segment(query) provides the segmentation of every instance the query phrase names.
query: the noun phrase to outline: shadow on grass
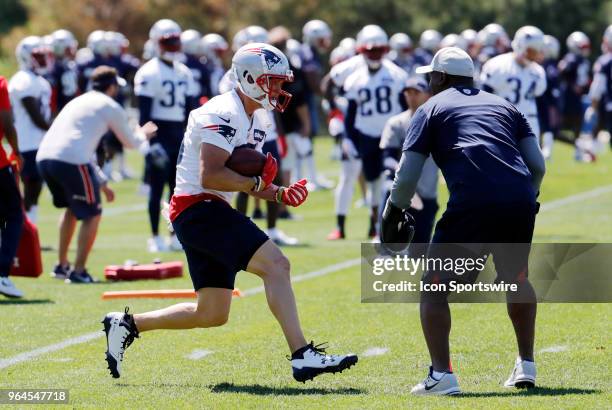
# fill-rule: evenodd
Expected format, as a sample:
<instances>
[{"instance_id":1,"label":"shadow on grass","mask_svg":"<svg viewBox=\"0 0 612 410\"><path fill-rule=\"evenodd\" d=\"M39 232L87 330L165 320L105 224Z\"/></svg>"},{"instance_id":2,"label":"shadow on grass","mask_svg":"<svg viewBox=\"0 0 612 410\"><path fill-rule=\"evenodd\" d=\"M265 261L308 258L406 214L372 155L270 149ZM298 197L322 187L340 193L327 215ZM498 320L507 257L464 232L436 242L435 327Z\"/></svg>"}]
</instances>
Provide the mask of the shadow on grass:
<instances>
[{"instance_id":1,"label":"shadow on grass","mask_svg":"<svg viewBox=\"0 0 612 410\"><path fill-rule=\"evenodd\" d=\"M19 299L7 299L3 300L0 300L0 305L16 305L37 304L52 304L56 303L53 300L49 299L31 299L27 300Z\"/></svg>"},{"instance_id":2,"label":"shadow on grass","mask_svg":"<svg viewBox=\"0 0 612 410\"><path fill-rule=\"evenodd\" d=\"M231 383L221 383L209 387L213 393L244 393L264 396L275 395L311 395L315 394L322 395L336 394L345 395L355 395L367 393L367 392L361 389L351 388L340 388L336 389L332 388L310 388L288 387L262 386L258 384L242 385L238 385Z\"/></svg>"},{"instance_id":3,"label":"shadow on grass","mask_svg":"<svg viewBox=\"0 0 612 410\"><path fill-rule=\"evenodd\" d=\"M601 390L592 389L552 387L536 387L532 389L518 390L514 390L503 392L469 392L463 393L453 397L462 398L496 397L527 396L560 396L578 394L600 394Z\"/></svg>"}]
</instances>

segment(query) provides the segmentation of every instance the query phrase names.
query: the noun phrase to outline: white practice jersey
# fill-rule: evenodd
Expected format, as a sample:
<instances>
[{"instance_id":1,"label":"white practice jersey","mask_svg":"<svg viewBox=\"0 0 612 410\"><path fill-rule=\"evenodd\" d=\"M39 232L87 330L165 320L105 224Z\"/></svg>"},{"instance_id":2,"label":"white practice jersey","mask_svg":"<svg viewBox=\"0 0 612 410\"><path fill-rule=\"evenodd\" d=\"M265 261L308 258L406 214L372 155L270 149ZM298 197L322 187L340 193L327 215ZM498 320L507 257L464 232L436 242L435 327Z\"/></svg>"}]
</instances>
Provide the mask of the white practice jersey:
<instances>
[{"instance_id":1,"label":"white practice jersey","mask_svg":"<svg viewBox=\"0 0 612 410\"><path fill-rule=\"evenodd\" d=\"M371 73L366 65L358 67L346 80L344 86L346 99L357 102L357 111L355 117L355 129L369 137L380 138L386 122L391 117L403 111L400 100L408 78L407 73L389 60L383 59L382 67L378 71Z\"/></svg>"},{"instance_id":2,"label":"white practice jersey","mask_svg":"<svg viewBox=\"0 0 612 410\"><path fill-rule=\"evenodd\" d=\"M187 97L197 97L197 88L191 72L188 67L178 61L174 61L172 67L162 61L156 57L146 63L137 71L134 82L135 86L134 92L138 96L142 96L149 97L153 99L151 118L155 120L178 122L183 122L185 118L185 106Z\"/></svg>"},{"instance_id":3,"label":"white practice jersey","mask_svg":"<svg viewBox=\"0 0 612 410\"><path fill-rule=\"evenodd\" d=\"M487 61L482 68L481 77L481 84L492 88L494 93L504 98L515 106L527 119L535 135L539 135L539 125L537 115L536 97L541 96L545 91L547 86L545 70L538 64L532 61L525 66L519 65L516 61L514 53L510 52L495 57Z\"/></svg>"},{"instance_id":4,"label":"white practice jersey","mask_svg":"<svg viewBox=\"0 0 612 410\"><path fill-rule=\"evenodd\" d=\"M112 98L101 92L93 90L74 98L62 109L45 135L40 145L37 155L37 160L52 159L78 165L89 163L93 157L103 135L109 131L113 132L122 144L128 148L138 147L145 138L141 132L134 132L129 126L127 114L123 107Z\"/></svg>"},{"instance_id":5,"label":"white practice jersey","mask_svg":"<svg viewBox=\"0 0 612 410\"><path fill-rule=\"evenodd\" d=\"M203 188L200 182L200 151L202 143L208 143L225 150L231 154L236 147L246 145L260 151L272 126L268 113L262 109L256 111L250 119L246 113L243 105L236 91L233 90L213 98L201 107L191 112L189 118L178 161L176 179L175 195L196 195L202 193L209 193L225 199L230 205L234 193L213 190Z\"/></svg>"},{"instance_id":6,"label":"white practice jersey","mask_svg":"<svg viewBox=\"0 0 612 410\"><path fill-rule=\"evenodd\" d=\"M362 66L366 66L365 60L362 55L358 54L354 56L333 66L330 71L330 77L333 82L337 87L342 88L347 78L358 68Z\"/></svg>"},{"instance_id":7,"label":"white practice jersey","mask_svg":"<svg viewBox=\"0 0 612 410\"><path fill-rule=\"evenodd\" d=\"M11 104L14 116L15 126L17 133L20 151L23 152L37 150L46 131L40 128L33 123L30 116L23 105L22 100L27 97L33 97L38 103L43 117L48 121L51 119L51 109L50 105L51 93L51 87L47 80L42 77L30 71L20 70L10 79L8 86Z\"/></svg>"}]
</instances>

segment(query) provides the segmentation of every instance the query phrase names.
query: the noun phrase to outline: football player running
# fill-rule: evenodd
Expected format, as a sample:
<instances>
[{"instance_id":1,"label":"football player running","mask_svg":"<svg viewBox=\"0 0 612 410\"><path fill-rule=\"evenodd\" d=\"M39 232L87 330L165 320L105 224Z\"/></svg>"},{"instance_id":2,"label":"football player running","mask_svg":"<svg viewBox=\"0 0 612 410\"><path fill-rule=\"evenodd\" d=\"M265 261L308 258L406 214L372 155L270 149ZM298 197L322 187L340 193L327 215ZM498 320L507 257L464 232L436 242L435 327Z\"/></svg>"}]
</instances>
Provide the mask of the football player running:
<instances>
[{"instance_id":1,"label":"football player running","mask_svg":"<svg viewBox=\"0 0 612 410\"><path fill-rule=\"evenodd\" d=\"M377 234L378 209L381 198L381 175L383 170L382 159L382 151L379 146L381 135L385 124L389 118L403 111L407 108L403 93L408 77L406 72L388 59L384 58L389 49L388 36L381 27L374 25L367 25L357 35L357 46L367 64L358 67L346 80L344 84L345 96L349 101L345 123L345 139L343 143L345 152L352 157L360 157L362 161L363 171L366 182L366 197L371 210L368 238L375 238ZM345 215L337 214L338 232L344 232ZM351 199L350 194L347 199L349 204ZM337 209L347 208L338 205Z\"/></svg>"},{"instance_id":2,"label":"football player running","mask_svg":"<svg viewBox=\"0 0 612 410\"><path fill-rule=\"evenodd\" d=\"M261 109L283 111L292 95L282 89L283 82L293 80L287 59L276 47L261 43L244 45L233 57L232 68L238 82L235 89L214 98L190 114L177 167L177 185L171 201L170 218L185 251L193 284L197 294L197 302L177 304L160 310L138 314L111 312L103 320L107 341L106 359L113 378L119 378L125 350L141 332L157 329L183 329L216 327L225 324L229 315L236 272L244 270L262 277L269 307L279 323L289 345L294 379L304 382L323 373L340 372L358 362L355 355L327 355L321 347L306 342L300 324L290 279L290 263L275 244L248 218L230 206L233 192L246 192L257 198L299 207L309 195L303 179L286 188L272 184L278 167L272 156L268 155L261 176L245 177L224 166L235 147L247 144L259 150L265 141L268 117Z\"/></svg>"},{"instance_id":3,"label":"football player running","mask_svg":"<svg viewBox=\"0 0 612 410\"><path fill-rule=\"evenodd\" d=\"M173 192L175 184L176 165L185 128L184 124L189 112L197 106L196 89L192 74L188 67L176 60L180 57L181 42L180 37L182 32L180 26L172 20L163 19L153 24L149 35L157 49L157 55L142 66L135 75L135 93L138 98L141 125L153 120L158 127L158 134L151 142L151 151L146 158L146 171L150 185L148 208L152 236L147 243L148 252L157 252L167 250L167 245L159 234L160 205L165 185L169 185L169 196ZM174 235L170 236L170 246L172 250L181 250L180 244Z\"/></svg>"},{"instance_id":4,"label":"football player running","mask_svg":"<svg viewBox=\"0 0 612 410\"><path fill-rule=\"evenodd\" d=\"M539 137L540 133L536 98L542 95L546 89L546 75L543 68L536 62L543 51L544 43L544 35L541 30L533 26L524 26L517 31L512 42L513 51L492 58L482 67L481 78L482 88L504 98L515 106L526 118L534 134Z\"/></svg>"},{"instance_id":5,"label":"football player running","mask_svg":"<svg viewBox=\"0 0 612 410\"><path fill-rule=\"evenodd\" d=\"M43 76L48 73L50 66L48 56L50 52L44 44L41 38L36 36L28 36L20 41L16 48L16 56L20 70L12 76L8 84L11 106L12 106L19 143L20 154L23 158L23 166L21 170L21 176L24 186L24 205L28 217L33 223L37 222L38 201L42 188L43 182L36 165L36 154L44 134L49 128L51 117L51 87L49 83Z\"/></svg>"}]
</instances>

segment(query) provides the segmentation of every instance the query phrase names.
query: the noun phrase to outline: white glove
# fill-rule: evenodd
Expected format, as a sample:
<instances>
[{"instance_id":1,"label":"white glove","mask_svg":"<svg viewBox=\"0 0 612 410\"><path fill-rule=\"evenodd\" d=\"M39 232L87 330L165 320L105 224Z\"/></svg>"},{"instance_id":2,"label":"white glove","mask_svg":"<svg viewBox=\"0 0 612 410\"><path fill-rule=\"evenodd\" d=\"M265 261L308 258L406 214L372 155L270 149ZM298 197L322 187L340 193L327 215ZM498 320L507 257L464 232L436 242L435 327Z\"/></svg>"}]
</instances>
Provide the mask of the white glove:
<instances>
[{"instance_id":1,"label":"white glove","mask_svg":"<svg viewBox=\"0 0 612 410\"><path fill-rule=\"evenodd\" d=\"M352 159L354 158L358 158L359 154L353 142L348 138L343 138L341 144L342 150L346 156Z\"/></svg>"}]
</instances>

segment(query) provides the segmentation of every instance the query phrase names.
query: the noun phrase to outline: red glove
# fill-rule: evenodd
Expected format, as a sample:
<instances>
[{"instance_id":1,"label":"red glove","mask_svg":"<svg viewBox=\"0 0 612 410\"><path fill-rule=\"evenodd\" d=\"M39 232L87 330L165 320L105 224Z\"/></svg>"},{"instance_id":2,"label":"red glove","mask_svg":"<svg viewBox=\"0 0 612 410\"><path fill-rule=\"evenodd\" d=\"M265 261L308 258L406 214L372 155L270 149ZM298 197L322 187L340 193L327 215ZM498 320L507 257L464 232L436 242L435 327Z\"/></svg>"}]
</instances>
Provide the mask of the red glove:
<instances>
[{"instance_id":1,"label":"red glove","mask_svg":"<svg viewBox=\"0 0 612 410\"><path fill-rule=\"evenodd\" d=\"M297 182L293 184L288 187L279 187L279 188L276 194L276 201L294 207L300 206L304 202L308 196L308 191L306 187L307 179L302 179Z\"/></svg>"},{"instance_id":2,"label":"red glove","mask_svg":"<svg viewBox=\"0 0 612 410\"><path fill-rule=\"evenodd\" d=\"M269 152L266 157L266 161L262 171L262 175L254 177L255 181L252 191L259 192L263 191L266 187L270 185L275 178L277 173L278 168L276 160Z\"/></svg>"}]
</instances>

